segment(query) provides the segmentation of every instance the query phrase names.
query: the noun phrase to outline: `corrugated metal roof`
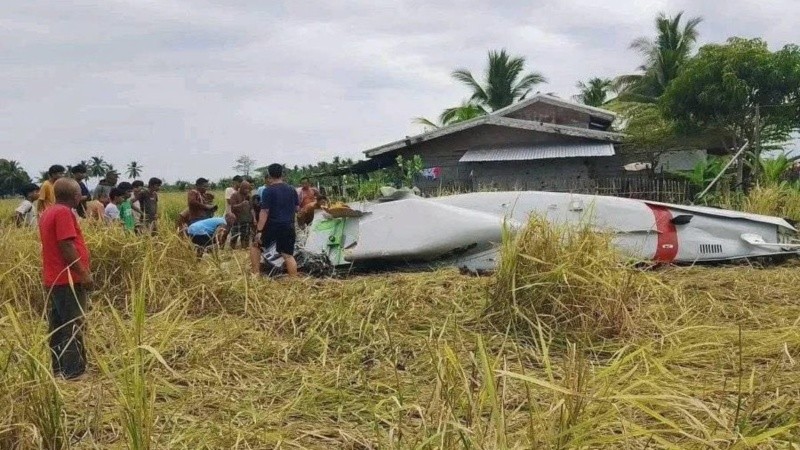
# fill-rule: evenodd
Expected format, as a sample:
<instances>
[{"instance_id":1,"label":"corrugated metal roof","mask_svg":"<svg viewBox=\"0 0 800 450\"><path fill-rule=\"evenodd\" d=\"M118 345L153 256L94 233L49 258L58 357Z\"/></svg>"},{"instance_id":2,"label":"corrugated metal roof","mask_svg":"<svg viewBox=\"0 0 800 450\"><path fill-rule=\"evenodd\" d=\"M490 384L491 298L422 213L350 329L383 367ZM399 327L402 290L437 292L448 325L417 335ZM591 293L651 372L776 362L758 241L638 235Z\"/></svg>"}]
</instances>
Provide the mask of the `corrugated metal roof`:
<instances>
[{"instance_id":1,"label":"corrugated metal roof","mask_svg":"<svg viewBox=\"0 0 800 450\"><path fill-rule=\"evenodd\" d=\"M516 161L561 158L582 157L611 156L615 155L613 143L580 143L578 144L538 144L526 146L514 146L473 149L469 150L460 158L459 162Z\"/></svg>"}]
</instances>

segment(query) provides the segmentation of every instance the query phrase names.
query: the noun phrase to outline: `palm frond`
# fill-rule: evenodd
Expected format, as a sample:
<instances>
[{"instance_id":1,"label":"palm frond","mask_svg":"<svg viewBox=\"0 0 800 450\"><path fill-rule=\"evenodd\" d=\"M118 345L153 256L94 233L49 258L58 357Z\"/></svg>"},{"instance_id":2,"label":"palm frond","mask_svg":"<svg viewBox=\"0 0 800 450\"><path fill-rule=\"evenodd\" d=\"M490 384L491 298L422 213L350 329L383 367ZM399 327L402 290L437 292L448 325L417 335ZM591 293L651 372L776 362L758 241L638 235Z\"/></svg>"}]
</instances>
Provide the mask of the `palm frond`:
<instances>
[{"instance_id":1,"label":"palm frond","mask_svg":"<svg viewBox=\"0 0 800 450\"><path fill-rule=\"evenodd\" d=\"M475 79L469 70L463 69L458 69L451 74L454 79L463 83L472 89L472 99L480 101L485 101L487 97L485 90Z\"/></svg>"},{"instance_id":2,"label":"palm frond","mask_svg":"<svg viewBox=\"0 0 800 450\"><path fill-rule=\"evenodd\" d=\"M546 77L540 73L536 72L531 72L526 75L516 83L515 90L524 90L528 91L535 85L548 82L547 81Z\"/></svg>"},{"instance_id":3,"label":"palm frond","mask_svg":"<svg viewBox=\"0 0 800 450\"><path fill-rule=\"evenodd\" d=\"M412 120L412 123L435 129L440 128L440 125L439 125L424 117L417 117Z\"/></svg>"},{"instance_id":4,"label":"palm frond","mask_svg":"<svg viewBox=\"0 0 800 450\"><path fill-rule=\"evenodd\" d=\"M477 104L469 102L464 102L459 106L448 108L441 114L440 119L442 126L445 126L473 119L487 114L486 110L481 106Z\"/></svg>"},{"instance_id":5,"label":"palm frond","mask_svg":"<svg viewBox=\"0 0 800 450\"><path fill-rule=\"evenodd\" d=\"M644 37L640 37L633 40L629 46L630 49L637 51L645 55L645 56L649 54L654 46L653 42L650 38Z\"/></svg>"}]
</instances>

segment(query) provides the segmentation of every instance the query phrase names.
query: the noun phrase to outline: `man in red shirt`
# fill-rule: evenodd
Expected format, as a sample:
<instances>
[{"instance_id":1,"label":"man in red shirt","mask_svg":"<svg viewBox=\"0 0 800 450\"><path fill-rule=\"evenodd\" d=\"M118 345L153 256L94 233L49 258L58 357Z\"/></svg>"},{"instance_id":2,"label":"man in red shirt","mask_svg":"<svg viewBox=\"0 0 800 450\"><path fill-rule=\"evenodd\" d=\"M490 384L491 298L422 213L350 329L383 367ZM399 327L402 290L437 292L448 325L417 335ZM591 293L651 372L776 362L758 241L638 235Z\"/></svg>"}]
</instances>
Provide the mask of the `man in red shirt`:
<instances>
[{"instance_id":1,"label":"man in red shirt","mask_svg":"<svg viewBox=\"0 0 800 450\"><path fill-rule=\"evenodd\" d=\"M50 343L54 373L68 379L78 378L85 372L86 358L82 335L87 293L93 282L90 267L89 253L73 209L79 205L82 198L79 184L74 179L62 178L54 183L56 204L45 210L39 219L39 229L42 246L43 278L50 304L49 319Z\"/></svg>"}]
</instances>

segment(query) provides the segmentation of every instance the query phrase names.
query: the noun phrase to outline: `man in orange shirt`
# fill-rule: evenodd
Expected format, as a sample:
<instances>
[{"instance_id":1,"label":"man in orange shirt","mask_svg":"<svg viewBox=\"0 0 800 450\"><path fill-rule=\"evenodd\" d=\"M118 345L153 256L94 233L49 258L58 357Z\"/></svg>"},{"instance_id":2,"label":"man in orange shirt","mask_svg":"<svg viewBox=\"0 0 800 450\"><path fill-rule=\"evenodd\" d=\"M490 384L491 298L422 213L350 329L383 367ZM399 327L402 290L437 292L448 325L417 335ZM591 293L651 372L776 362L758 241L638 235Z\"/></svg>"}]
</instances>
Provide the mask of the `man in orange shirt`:
<instances>
[{"instance_id":1,"label":"man in orange shirt","mask_svg":"<svg viewBox=\"0 0 800 450\"><path fill-rule=\"evenodd\" d=\"M301 187L297 188L297 193L299 200L299 205L301 209L310 204L316 202L317 198L320 194L319 190L317 188L313 187L308 177L303 177L301 180Z\"/></svg>"},{"instance_id":2,"label":"man in orange shirt","mask_svg":"<svg viewBox=\"0 0 800 450\"><path fill-rule=\"evenodd\" d=\"M55 181L53 186L56 203L45 210L39 220L39 228L42 247L43 281L48 292L50 345L52 356L52 366L55 375L60 375L67 379L75 379L84 374L86 367L86 355L83 340L84 316L87 294L93 283L90 267L90 257L76 216L73 211L79 204L82 198L79 184L75 180L68 178L62 178Z\"/></svg>"},{"instance_id":3,"label":"man in orange shirt","mask_svg":"<svg viewBox=\"0 0 800 450\"><path fill-rule=\"evenodd\" d=\"M217 209L216 205L212 203L213 197L209 197L207 192L209 181L203 177L196 179L195 188L189 191L187 195L187 204L189 211L189 217L186 224L190 225L197 221L212 217Z\"/></svg>"},{"instance_id":4,"label":"man in orange shirt","mask_svg":"<svg viewBox=\"0 0 800 450\"><path fill-rule=\"evenodd\" d=\"M48 170L48 179L41 184L39 198L37 202L37 210L40 215L46 209L56 203L56 200L54 190L54 183L65 175L66 169L60 165L53 165Z\"/></svg>"}]
</instances>

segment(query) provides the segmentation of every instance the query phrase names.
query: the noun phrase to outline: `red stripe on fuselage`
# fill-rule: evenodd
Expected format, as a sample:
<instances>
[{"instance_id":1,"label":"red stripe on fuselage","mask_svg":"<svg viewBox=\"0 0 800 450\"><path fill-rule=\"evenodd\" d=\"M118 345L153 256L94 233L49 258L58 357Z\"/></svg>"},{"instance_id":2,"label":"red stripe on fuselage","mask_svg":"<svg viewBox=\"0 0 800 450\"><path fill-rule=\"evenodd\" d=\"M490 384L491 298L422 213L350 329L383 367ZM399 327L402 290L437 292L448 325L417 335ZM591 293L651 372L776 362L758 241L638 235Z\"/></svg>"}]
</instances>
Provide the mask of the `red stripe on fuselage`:
<instances>
[{"instance_id":1,"label":"red stripe on fuselage","mask_svg":"<svg viewBox=\"0 0 800 450\"><path fill-rule=\"evenodd\" d=\"M672 222L672 215L666 207L655 205L647 204L653 213L655 218L656 227L658 232L657 245L656 251L653 259L658 262L671 262L676 258L678 251L678 244L677 231L675 226Z\"/></svg>"}]
</instances>

